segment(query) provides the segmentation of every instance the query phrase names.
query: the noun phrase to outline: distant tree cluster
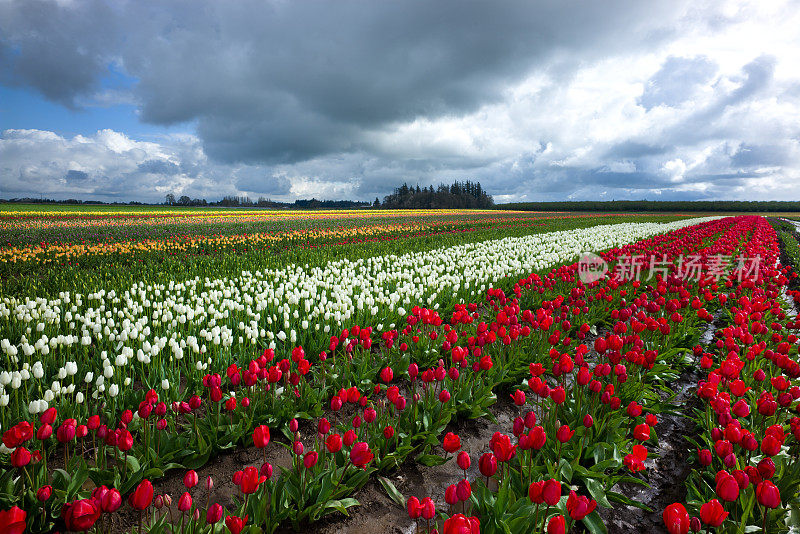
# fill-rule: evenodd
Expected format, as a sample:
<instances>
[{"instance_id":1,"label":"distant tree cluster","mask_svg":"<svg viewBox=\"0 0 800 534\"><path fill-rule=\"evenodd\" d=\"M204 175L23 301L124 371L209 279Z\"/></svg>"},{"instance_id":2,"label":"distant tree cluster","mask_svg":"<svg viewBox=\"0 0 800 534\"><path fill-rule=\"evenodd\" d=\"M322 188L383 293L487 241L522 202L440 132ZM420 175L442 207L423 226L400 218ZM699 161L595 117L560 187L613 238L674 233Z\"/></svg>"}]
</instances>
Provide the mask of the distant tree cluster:
<instances>
[{"instance_id":1,"label":"distant tree cluster","mask_svg":"<svg viewBox=\"0 0 800 534\"><path fill-rule=\"evenodd\" d=\"M111 203L95 200L88 200L70 199L60 200L41 198L22 197L22 198L0 199L0 203L33 204L45 204L68 205L150 205L148 204L137 201L121 202L115 202Z\"/></svg>"},{"instance_id":2,"label":"distant tree cluster","mask_svg":"<svg viewBox=\"0 0 800 534\"><path fill-rule=\"evenodd\" d=\"M800 212L800 202L796 201L650 201L646 200L630 201L588 201L512 203L497 205L498 209L520 210L527 211L587 211L610 212Z\"/></svg>"},{"instance_id":3,"label":"distant tree cluster","mask_svg":"<svg viewBox=\"0 0 800 534\"><path fill-rule=\"evenodd\" d=\"M180 196L177 200L174 194L171 193L166 195L165 200L165 205L174 206L208 206L208 202L204 199L193 199L186 195Z\"/></svg>"},{"instance_id":4,"label":"distant tree cluster","mask_svg":"<svg viewBox=\"0 0 800 534\"><path fill-rule=\"evenodd\" d=\"M341 209L366 208L371 206L370 202L342 200L335 200L299 199L291 203L273 201L262 196L254 200L247 196L226 196L216 202L209 202L204 199L191 199L187 196L182 196L176 200L174 194L166 194L165 205L178 206L236 207L249 207L291 209Z\"/></svg>"},{"instance_id":5,"label":"distant tree cluster","mask_svg":"<svg viewBox=\"0 0 800 534\"><path fill-rule=\"evenodd\" d=\"M393 193L385 197L381 207L388 209L469 209L492 208L494 204L493 198L487 194L479 182L456 182L451 185L440 184L435 190L432 185L426 188L412 187L405 183L401 186L395 189Z\"/></svg>"}]
</instances>

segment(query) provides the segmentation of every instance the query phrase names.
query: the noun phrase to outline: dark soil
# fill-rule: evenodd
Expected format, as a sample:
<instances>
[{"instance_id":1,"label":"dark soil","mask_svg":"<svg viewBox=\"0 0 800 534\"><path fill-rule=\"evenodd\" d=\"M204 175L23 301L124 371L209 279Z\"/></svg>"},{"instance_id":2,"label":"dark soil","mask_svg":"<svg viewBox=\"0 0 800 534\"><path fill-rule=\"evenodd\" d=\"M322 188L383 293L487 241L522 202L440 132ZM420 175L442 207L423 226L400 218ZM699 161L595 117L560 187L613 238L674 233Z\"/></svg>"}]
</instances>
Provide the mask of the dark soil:
<instances>
[{"instance_id":1,"label":"dark soil","mask_svg":"<svg viewBox=\"0 0 800 534\"><path fill-rule=\"evenodd\" d=\"M677 381L669 386L677 393L672 402L687 415L660 414L656 429L658 433L658 446L650 451L650 456L646 462L646 479L650 487L626 483L617 485L614 490L650 508L650 512L634 507L619 504L611 509L597 508L607 527L609 534L628 534L634 532L649 532L655 534L667 534L661 515L665 507L675 502L685 502L686 490L684 483L693 466L686 461L688 454L694 447L685 437L696 434L696 425L689 416L700 401L694 394L695 387L702 374L696 369L688 368L679 377Z\"/></svg>"},{"instance_id":2,"label":"dark soil","mask_svg":"<svg viewBox=\"0 0 800 534\"><path fill-rule=\"evenodd\" d=\"M300 530L301 533L340 534L350 533L367 534L414 534L414 523L404 510L390 499L374 476L367 485L354 495L361 505L352 509L347 517L338 512ZM448 506L444 501L444 490L448 485L456 483L463 478L463 473L453 459L440 466L426 467L410 459L398 471L385 475L405 497L415 496L419 498L430 497L435 501L437 510L447 510ZM490 409L497 423L484 418L455 421L444 432L454 432L460 436L463 450L468 452L472 460L467 476L471 481L480 476L477 465L478 456L489 451L488 442L495 431L508 432L518 412L510 398L501 396ZM444 457L445 451L439 447L433 453ZM277 532L284 534L295 532L288 527Z\"/></svg>"}]
</instances>

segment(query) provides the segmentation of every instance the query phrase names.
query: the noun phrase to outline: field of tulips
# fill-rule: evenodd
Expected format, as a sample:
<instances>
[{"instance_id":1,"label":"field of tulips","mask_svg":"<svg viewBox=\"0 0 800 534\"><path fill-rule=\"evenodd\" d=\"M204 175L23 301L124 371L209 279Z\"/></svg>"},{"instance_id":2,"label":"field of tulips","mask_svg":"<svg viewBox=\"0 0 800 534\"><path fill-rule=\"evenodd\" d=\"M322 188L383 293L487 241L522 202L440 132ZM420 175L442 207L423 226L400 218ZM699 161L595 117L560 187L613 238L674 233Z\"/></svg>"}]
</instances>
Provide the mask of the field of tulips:
<instances>
[{"instance_id":1,"label":"field of tulips","mask_svg":"<svg viewBox=\"0 0 800 534\"><path fill-rule=\"evenodd\" d=\"M553 217L548 214L466 213L303 223L273 241L247 241L248 252L205 244L213 253L169 257L168 246L135 253L142 266L124 264L125 253L106 254L86 247L69 266L53 261L29 269L6 255L0 309L0 531L9 533L66 531L182 533L308 531L357 513L365 486L376 484L402 515L401 531L427 533L618 532L625 516L647 507L630 488L649 485L651 469L665 469L659 419L681 416L693 447L680 455L691 466L685 479L674 479L681 500L646 512L659 518L654 531L785 532L800 522L800 401L795 274L778 233L764 217ZM7 249L33 246L46 232L107 228L50 214L52 222L16 214L18 233ZM453 481L433 491L398 482L410 466L449 467ZM457 431L460 421L494 421L479 453L469 452ZM582 278L581 252L595 251L609 268L598 280ZM677 390L689 375L703 377L691 386L692 407L675 404ZM227 473L208 467L231 454L248 460ZM123 213L118 227L159 228L160 222L140 223ZM93 272L113 267L122 262L115 277ZM215 237L200 221L195 236Z\"/></svg>"},{"instance_id":2,"label":"field of tulips","mask_svg":"<svg viewBox=\"0 0 800 534\"><path fill-rule=\"evenodd\" d=\"M494 211L390 211L324 212L220 210L113 212L96 210L34 211L0 212L0 226L4 238L0 246L0 278L3 282L3 294L23 298L30 295L51 296L64 291L87 293L100 287L108 289L126 288L136 281L166 282L185 279L188 273L212 273L218 277L291 263L321 265L342 257L355 258L438 248L445 246L527 234L595 225L602 221L610 223L629 221L631 216L596 215L592 216ZM637 217L644 221L671 221L677 216Z\"/></svg>"}]
</instances>

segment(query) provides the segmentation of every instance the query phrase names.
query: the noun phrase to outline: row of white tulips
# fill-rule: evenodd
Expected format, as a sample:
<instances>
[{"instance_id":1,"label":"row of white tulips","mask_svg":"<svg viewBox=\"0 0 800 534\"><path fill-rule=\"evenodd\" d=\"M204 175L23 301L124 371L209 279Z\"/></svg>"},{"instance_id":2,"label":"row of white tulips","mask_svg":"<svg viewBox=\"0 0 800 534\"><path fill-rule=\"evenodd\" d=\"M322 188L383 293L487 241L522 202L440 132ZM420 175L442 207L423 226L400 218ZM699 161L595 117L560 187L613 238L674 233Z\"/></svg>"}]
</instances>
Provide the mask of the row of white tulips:
<instances>
[{"instance_id":1,"label":"row of white tulips","mask_svg":"<svg viewBox=\"0 0 800 534\"><path fill-rule=\"evenodd\" d=\"M577 258L582 251L598 251L713 219L697 218L667 223L627 223L561 231L461 245L424 252L331 262L323 267L289 265L282 269L247 272L233 278L212 279L199 277L156 285L141 281L122 293L100 289L87 295L62 293L56 299L28 298L23 301L3 297L0 308L0 404L37 414L53 404L82 403L86 396L110 400L136 380L168 390L182 372L199 374L223 369L233 355L253 350L254 346L291 347L302 343L308 350L327 346L328 335L338 334L343 325L356 324L380 329L393 327L415 304L437 308L457 301L472 301L503 278L520 276Z\"/></svg>"}]
</instances>

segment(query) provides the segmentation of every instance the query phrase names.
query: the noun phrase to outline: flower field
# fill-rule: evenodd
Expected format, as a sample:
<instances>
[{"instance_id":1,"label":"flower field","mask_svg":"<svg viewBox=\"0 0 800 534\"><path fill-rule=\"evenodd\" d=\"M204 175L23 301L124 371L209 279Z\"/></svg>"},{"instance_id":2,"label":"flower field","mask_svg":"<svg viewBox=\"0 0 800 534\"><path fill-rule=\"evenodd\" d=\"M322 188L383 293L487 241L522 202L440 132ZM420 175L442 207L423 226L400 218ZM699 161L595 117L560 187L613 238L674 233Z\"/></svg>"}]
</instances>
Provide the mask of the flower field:
<instances>
[{"instance_id":1,"label":"flower field","mask_svg":"<svg viewBox=\"0 0 800 534\"><path fill-rule=\"evenodd\" d=\"M608 532L635 509L658 516L658 532L785 532L800 522L800 372L795 304L800 300L786 237L762 217L609 216L502 212L292 212L188 211L165 212L3 212L2 217L0 320L0 531L13 533L66 531L179 533L309 531L357 513L365 487L376 484L400 514L402 531L457 533ZM682 417L692 446L679 454L690 467L676 501L652 510L630 488L646 487L664 451L663 418ZM451 480L433 490L396 483L411 466L450 468ZM492 421L494 430L474 452L456 430L461 421ZM595 251L609 268L598 280L582 279L580 254ZM248 460L227 473L209 469L232 453ZM690 406L674 401L689 376ZM496 418L502 405L510 417Z\"/></svg>"}]
</instances>

